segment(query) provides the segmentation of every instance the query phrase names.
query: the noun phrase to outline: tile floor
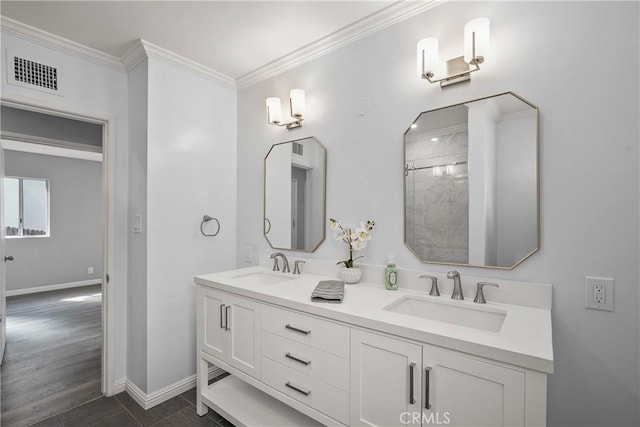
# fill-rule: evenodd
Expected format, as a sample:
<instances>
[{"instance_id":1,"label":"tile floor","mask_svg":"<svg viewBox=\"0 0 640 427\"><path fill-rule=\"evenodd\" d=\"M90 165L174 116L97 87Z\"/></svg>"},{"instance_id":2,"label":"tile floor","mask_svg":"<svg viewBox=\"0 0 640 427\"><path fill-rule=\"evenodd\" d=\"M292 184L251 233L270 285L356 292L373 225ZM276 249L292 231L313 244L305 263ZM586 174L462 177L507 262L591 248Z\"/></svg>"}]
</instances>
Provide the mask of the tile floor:
<instances>
[{"instance_id":1,"label":"tile floor","mask_svg":"<svg viewBox=\"0 0 640 427\"><path fill-rule=\"evenodd\" d=\"M196 389L194 388L148 410L143 409L126 393L121 393L111 397L102 397L33 425L33 427L135 427L141 426L168 427L233 427L231 423L215 412L211 410L203 417L198 416L196 412ZM224 378L226 374L213 380Z\"/></svg>"}]
</instances>

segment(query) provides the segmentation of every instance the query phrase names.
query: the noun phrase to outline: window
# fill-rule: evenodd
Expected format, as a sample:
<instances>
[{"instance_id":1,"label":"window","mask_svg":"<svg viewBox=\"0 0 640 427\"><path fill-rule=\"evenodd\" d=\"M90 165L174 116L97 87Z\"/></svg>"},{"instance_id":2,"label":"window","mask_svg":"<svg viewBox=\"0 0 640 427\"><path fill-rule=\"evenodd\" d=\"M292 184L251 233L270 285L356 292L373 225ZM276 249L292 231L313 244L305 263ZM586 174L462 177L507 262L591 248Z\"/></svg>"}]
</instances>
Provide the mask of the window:
<instances>
[{"instance_id":1,"label":"window","mask_svg":"<svg viewBox=\"0 0 640 427\"><path fill-rule=\"evenodd\" d=\"M26 237L49 236L49 185L48 180L26 178L8 177L4 177L5 201L5 218L6 234L7 238Z\"/></svg>"}]
</instances>

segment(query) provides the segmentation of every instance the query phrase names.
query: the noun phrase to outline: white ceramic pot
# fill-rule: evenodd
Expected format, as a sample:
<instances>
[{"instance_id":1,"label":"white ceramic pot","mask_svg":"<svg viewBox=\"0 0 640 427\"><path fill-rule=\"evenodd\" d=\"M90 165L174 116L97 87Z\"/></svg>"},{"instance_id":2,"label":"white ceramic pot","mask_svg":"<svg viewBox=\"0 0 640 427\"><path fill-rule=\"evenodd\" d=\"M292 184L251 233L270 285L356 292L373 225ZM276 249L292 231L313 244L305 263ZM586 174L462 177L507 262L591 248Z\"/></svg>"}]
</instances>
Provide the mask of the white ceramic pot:
<instances>
[{"instance_id":1,"label":"white ceramic pot","mask_svg":"<svg viewBox=\"0 0 640 427\"><path fill-rule=\"evenodd\" d=\"M362 272L359 267L353 267L351 268L343 267L341 271L341 277L344 282L348 284L354 284L360 281L362 276Z\"/></svg>"}]
</instances>

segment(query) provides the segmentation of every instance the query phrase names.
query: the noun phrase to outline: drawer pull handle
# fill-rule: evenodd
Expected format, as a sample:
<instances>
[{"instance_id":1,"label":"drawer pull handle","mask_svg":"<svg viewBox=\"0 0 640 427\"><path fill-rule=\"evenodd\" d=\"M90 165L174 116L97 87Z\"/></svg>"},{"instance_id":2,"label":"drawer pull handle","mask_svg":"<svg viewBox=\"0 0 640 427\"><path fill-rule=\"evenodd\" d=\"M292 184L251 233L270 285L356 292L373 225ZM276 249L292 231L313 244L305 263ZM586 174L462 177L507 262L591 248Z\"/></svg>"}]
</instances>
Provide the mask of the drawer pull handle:
<instances>
[{"instance_id":1,"label":"drawer pull handle","mask_svg":"<svg viewBox=\"0 0 640 427\"><path fill-rule=\"evenodd\" d=\"M307 330L303 329L293 326L290 324L286 324L284 328L289 329L303 334L308 335L311 333L311 330Z\"/></svg>"},{"instance_id":2,"label":"drawer pull handle","mask_svg":"<svg viewBox=\"0 0 640 427\"><path fill-rule=\"evenodd\" d=\"M431 367L427 367L426 369L425 380L425 409L431 409L430 398L429 394L430 386L430 375Z\"/></svg>"},{"instance_id":3,"label":"drawer pull handle","mask_svg":"<svg viewBox=\"0 0 640 427\"><path fill-rule=\"evenodd\" d=\"M292 384L292 383L288 381L285 383L286 387L290 388L300 393L306 395L304 396L308 396L311 394L311 390L305 390L297 386Z\"/></svg>"},{"instance_id":4,"label":"drawer pull handle","mask_svg":"<svg viewBox=\"0 0 640 427\"><path fill-rule=\"evenodd\" d=\"M309 360L305 360L293 355L289 352L288 351L285 355L285 357L305 365L307 366L311 364L311 361Z\"/></svg>"},{"instance_id":5,"label":"drawer pull handle","mask_svg":"<svg viewBox=\"0 0 640 427\"><path fill-rule=\"evenodd\" d=\"M229 311L231 308L231 306L226 306L225 309L225 330L230 330L229 323Z\"/></svg>"},{"instance_id":6,"label":"drawer pull handle","mask_svg":"<svg viewBox=\"0 0 640 427\"><path fill-rule=\"evenodd\" d=\"M414 368L416 364L413 361L409 366L409 403L411 404L415 404L416 400L414 394Z\"/></svg>"},{"instance_id":7,"label":"drawer pull handle","mask_svg":"<svg viewBox=\"0 0 640 427\"><path fill-rule=\"evenodd\" d=\"M225 325L223 323L223 319L225 308L225 304L221 304L220 307L220 328L222 329L226 329Z\"/></svg>"}]
</instances>

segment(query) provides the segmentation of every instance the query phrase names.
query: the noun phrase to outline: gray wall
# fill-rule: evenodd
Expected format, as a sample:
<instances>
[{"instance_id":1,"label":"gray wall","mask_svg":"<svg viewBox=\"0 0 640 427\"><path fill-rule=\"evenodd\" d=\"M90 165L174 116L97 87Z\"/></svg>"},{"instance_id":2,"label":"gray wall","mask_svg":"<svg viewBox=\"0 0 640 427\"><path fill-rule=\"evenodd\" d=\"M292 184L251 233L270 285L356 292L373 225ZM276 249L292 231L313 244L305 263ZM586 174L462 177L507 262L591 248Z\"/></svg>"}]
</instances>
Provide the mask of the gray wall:
<instances>
[{"instance_id":1,"label":"gray wall","mask_svg":"<svg viewBox=\"0 0 640 427\"><path fill-rule=\"evenodd\" d=\"M0 109L0 121L2 125L2 131L32 136L48 138L100 147L102 146L102 126L100 125L25 110L2 106Z\"/></svg>"},{"instance_id":2,"label":"gray wall","mask_svg":"<svg viewBox=\"0 0 640 427\"><path fill-rule=\"evenodd\" d=\"M238 157L243 165L238 174L238 210L237 248L250 246L267 253L271 251L262 234L262 161L271 144L308 135L317 136L328 149L327 215L353 224L369 217L377 222L374 237L362 254L365 263L382 265L387 253L395 253L398 266L435 272L447 272L448 266L421 264L403 244L403 133L420 112L511 90L540 107L541 203L541 250L511 272L460 267L461 274L553 284L553 324L555 371L548 383L548 421L551 426L630 426L639 424L639 209L639 6L639 2L448 2L422 14L371 35L264 82L238 91ZM439 37L442 60L461 55L464 23L479 15L491 18L491 53L470 83L442 89L416 77L416 41L433 34ZM307 117L302 128L291 132L266 124L264 102L268 96L286 97L289 88L305 88L307 95ZM614 277L616 294L614 313L584 309L585 275ZM344 248L329 239L310 257L338 260L344 258ZM364 116L357 116L361 96L371 99L372 109ZM237 252L237 265L245 265L242 250Z\"/></svg>"},{"instance_id":3,"label":"gray wall","mask_svg":"<svg viewBox=\"0 0 640 427\"><path fill-rule=\"evenodd\" d=\"M14 261L7 265L7 291L89 280L101 281L103 266L103 243L102 163L98 162L45 155L10 151L5 151L5 175L13 176L48 179L50 191L50 237L10 239L6 239L6 253L15 257ZM87 274L88 267L94 267L94 275Z\"/></svg>"},{"instance_id":4,"label":"gray wall","mask_svg":"<svg viewBox=\"0 0 640 427\"><path fill-rule=\"evenodd\" d=\"M128 320L127 339L127 378L132 381L142 390L147 391L147 232L147 140L148 110L147 106L148 94L148 60L143 60L134 67L128 74L128 96L130 116L129 137L130 145L129 174L130 178L128 207L131 220L130 233L128 244L128 258L127 313ZM143 219L141 233L132 233L133 215L141 215Z\"/></svg>"}]
</instances>

